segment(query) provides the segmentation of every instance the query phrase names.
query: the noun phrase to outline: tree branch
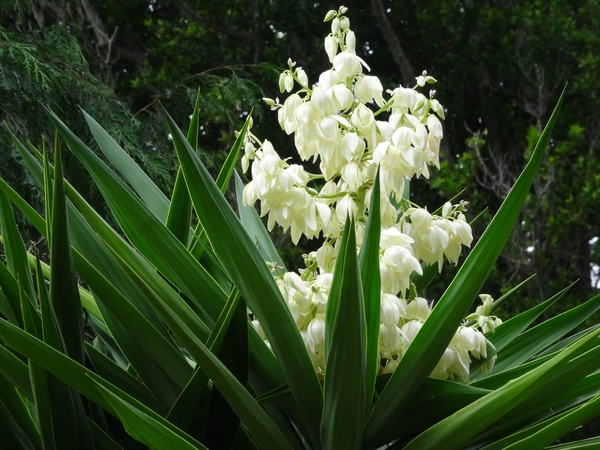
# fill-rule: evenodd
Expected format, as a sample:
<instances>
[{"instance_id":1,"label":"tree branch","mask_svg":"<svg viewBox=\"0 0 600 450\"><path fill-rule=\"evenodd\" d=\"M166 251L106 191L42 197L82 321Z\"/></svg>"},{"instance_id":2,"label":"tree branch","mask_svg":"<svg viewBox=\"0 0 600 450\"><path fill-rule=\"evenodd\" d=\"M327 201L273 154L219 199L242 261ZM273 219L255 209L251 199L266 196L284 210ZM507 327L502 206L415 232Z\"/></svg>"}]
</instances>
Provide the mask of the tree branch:
<instances>
[{"instance_id":1,"label":"tree branch","mask_svg":"<svg viewBox=\"0 0 600 450\"><path fill-rule=\"evenodd\" d=\"M377 21L394 59L400 70L402 78L403 84L410 88L414 84L415 76L413 68L410 62L406 56L399 40L392 26L387 17L381 0L371 0L372 12Z\"/></svg>"}]
</instances>

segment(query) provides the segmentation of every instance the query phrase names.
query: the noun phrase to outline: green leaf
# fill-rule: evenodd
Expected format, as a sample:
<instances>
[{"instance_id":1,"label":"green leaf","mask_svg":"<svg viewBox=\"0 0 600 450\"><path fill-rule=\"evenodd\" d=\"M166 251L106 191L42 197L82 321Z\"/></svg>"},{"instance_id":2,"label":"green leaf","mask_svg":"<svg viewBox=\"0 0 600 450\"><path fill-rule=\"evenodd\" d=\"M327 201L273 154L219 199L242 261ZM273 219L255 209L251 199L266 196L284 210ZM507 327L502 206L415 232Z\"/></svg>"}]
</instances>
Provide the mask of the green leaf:
<instances>
[{"instance_id":1,"label":"green leaf","mask_svg":"<svg viewBox=\"0 0 600 450\"><path fill-rule=\"evenodd\" d=\"M564 91L528 163L479 241L472 250L454 279L436 305L431 314L407 350L374 407L365 431L365 439L369 446L382 445L397 437L394 432L394 424L403 407L428 377L442 355L460 323L468 311L474 299L479 292L508 238L524 202L549 140L551 131L557 119L559 109L563 101Z\"/></svg>"},{"instance_id":2,"label":"green leaf","mask_svg":"<svg viewBox=\"0 0 600 450\"><path fill-rule=\"evenodd\" d=\"M169 207L169 200L155 184L134 161L108 133L90 116L86 112L82 110L89 127L99 148L111 164L132 187L148 208L160 221L165 222L167 218Z\"/></svg>"},{"instance_id":3,"label":"green leaf","mask_svg":"<svg viewBox=\"0 0 600 450\"><path fill-rule=\"evenodd\" d=\"M181 243L187 248L191 232L190 230L192 215L192 205L181 169L179 169L177 174L166 221L166 226Z\"/></svg>"},{"instance_id":4,"label":"green leaf","mask_svg":"<svg viewBox=\"0 0 600 450\"><path fill-rule=\"evenodd\" d=\"M583 449L587 449L592 450L597 449L600 444L600 437L596 437L583 440L547 447L547 450L564 450Z\"/></svg>"},{"instance_id":5,"label":"green leaf","mask_svg":"<svg viewBox=\"0 0 600 450\"><path fill-rule=\"evenodd\" d=\"M46 231L45 235L49 243L51 242L51 230L54 196L54 189L52 179L52 172L50 167L46 144L44 139L43 144L43 169L44 179L43 189L45 200ZM58 137L59 137L57 132L55 132L55 146L59 152L60 150L60 143Z\"/></svg>"},{"instance_id":6,"label":"green leaf","mask_svg":"<svg viewBox=\"0 0 600 450\"><path fill-rule=\"evenodd\" d=\"M288 381L293 395L297 402L303 417L303 423L298 424L312 442L318 442L318 432L322 408L322 398L321 389L314 369L292 316L279 291L272 276L258 251L247 235L235 214L218 188L171 118L166 114L167 121L193 203L201 223L205 230L210 242L224 269L237 287L250 308L259 320L272 346L274 352Z\"/></svg>"},{"instance_id":7,"label":"green leaf","mask_svg":"<svg viewBox=\"0 0 600 450\"><path fill-rule=\"evenodd\" d=\"M337 304L337 310L327 308L327 315L333 314L335 318L327 357L324 386L324 398L323 417L321 425L321 443L324 449L361 449L362 433L366 416L365 397L367 334L362 288L356 249L355 224L353 219L347 218L342 239L346 239L346 245L342 244L337 258L343 262L336 265L334 277L342 278L338 298L329 297L328 304Z\"/></svg>"},{"instance_id":8,"label":"green leaf","mask_svg":"<svg viewBox=\"0 0 600 450\"><path fill-rule=\"evenodd\" d=\"M16 449L34 450L33 444L14 418L11 413L12 413L3 402L0 397L0 432L2 436L2 444L5 448Z\"/></svg>"},{"instance_id":9,"label":"green leaf","mask_svg":"<svg viewBox=\"0 0 600 450\"><path fill-rule=\"evenodd\" d=\"M26 249L17 227L14 217L13 211L8 199L4 193L0 193L0 226L2 230L3 244L8 268L13 277L21 282L28 298L33 302L36 297L30 270L28 263ZM20 308L13 312L16 318L21 316ZM17 304L13 302L10 307L18 308Z\"/></svg>"},{"instance_id":10,"label":"green leaf","mask_svg":"<svg viewBox=\"0 0 600 450\"><path fill-rule=\"evenodd\" d=\"M248 321L246 302L239 300L239 291L235 288L231 295L238 297L230 322L223 337L222 345L217 354L220 359L242 385L246 386L248 382ZM240 422L239 418L218 389L213 387L210 402L207 425L207 430L205 444L211 448L232 448L237 436L240 432Z\"/></svg>"},{"instance_id":11,"label":"green leaf","mask_svg":"<svg viewBox=\"0 0 600 450\"><path fill-rule=\"evenodd\" d=\"M213 324L226 300L225 293L206 271L192 256L188 251L154 214L150 212L134 193L88 148L51 112L51 119L71 149L90 173L110 207L123 230L132 243L168 280L184 292L187 298L193 301L198 308L204 311L204 320L210 320Z\"/></svg>"},{"instance_id":12,"label":"green leaf","mask_svg":"<svg viewBox=\"0 0 600 450\"><path fill-rule=\"evenodd\" d=\"M334 272L329 292L326 310L325 320L326 324L324 334L324 354L325 362L327 362L337 315L339 308L339 302L342 297L342 287L344 279L343 274L345 262L344 258L337 257L335 261ZM342 234L337 255L346 255L349 243L349 237L350 229L345 225Z\"/></svg>"},{"instance_id":13,"label":"green leaf","mask_svg":"<svg viewBox=\"0 0 600 450\"><path fill-rule=\"evenodd\" d=\"M160 403L163 409L167 411L175 401L191 375L192 370L179 350L160 333L152 325L126 298L83 257L77 257L81 275L90 286L102 303L112 314L114 318L124 330L122 337L129 336L135 343L130 344L131 353L124 347L124 354L137 363L133 366ZM133 353L145 346L153 350L148 353L151 360L144 360L134 359ZM112 328L116 329L117 323L112 323ZM150 364L152 359L154 363Z\"/></svg>"},{"instance_id":14,"label":"green leaf","mask_svg":"<svg viewBox=\"0 0 600 450\"><path fill-rule=\"evenodd\" d=\"M93 372L77 363L62 353L17 327L5 321L0 321L0 337L5 341L6 345L34 361L57 378L67 383L97 404L113 415L117 415L111 404L99 391L97 387L99 383L105 387L110 386L108 382ZM116 387L112 387L111 391L154 419L160 421L182 437L186 434L169 424L166 420L127 394ZM54 417L65 418L60 414ZM74 433L69 433L70 437Z\"/></svg>"},{"instance_id":15,"label":"green leaf","mask_svg":"<svg viewBox=\"0 0 600 450\"><path fill-rule=\"evenodd\" d=\"M54 440L52 448L74 448L87 442L86 427L80 427L77 403L81 399L71 391L70 387L61 380L50 374L46 374L45 381L40 374L40 390L34 387L37 402L40 392L43 402L47 401L45 416L46 425L42 425L43 441ZM64 343L54 309L44 287L39 294L40 308L42 321L43 341L61 353L66 353ZM60 415L61 420L57 421L52 418ZM73 430L81 430L82 434L74 433Z\"/></svg>"},{"instance_id":16,"label":"green leaf","mask_svg":"<svg viewBox=\"0 0 600 450\"><path fill-rule=\"evenodd\" d=\"M50 250L50 302L46 311L42 308L42 327L53 324L55 316L58 329L52 333L51 344L81 364L84 364L83 327L81 304L71 251L65 193L64 188L60 147L57 145L54 150L54 177ZM52 421L56 445L61 449L66 444L61 433L75 435L79 446L91 449L95 448L81 398L78 394L62 382L49 376L49 390L54 418L60 410L64 421ZM74 423L68 420L70 415L69 400L71 400ZM56 334L62 342L54 341ZM45 303L40 300L41 306ZM46 342L46 333L43 338Z\"/></svg>"},{"instance_id":17,"label":"green leaf","mask_svg":"<svg viewBox=\"0 0 600 450\"><path fill-rule=\"evenodd\" d=\"M553 423L570 412L569 410L556 414L554 414L547 418L539 421L532 425L524 428L514 433L493 442L481 448L481 450L502 450L513 443L517 442L530 436L542 429L549 424Z\"/></svg>"},{"instance_id":18,"label":"green leaf","mask_svg":"<svg viewBox=\"0 0 600 450\"><path fill-rule=\"evenodd\" d=\"M583 322L600 308L600 294L582 304L550 319L525 332L508 344L499 355L493 372L499 372L509 368L514 367L545 348L565 335Z\"/></svg>"},{"instance_id":19,"label":"green leaf","mask_svg":"<svg viewBox=\"0 0 600 450\"><path fill-rule=\"evenodd\" d=\"M499 307L515 293L523 286L533 278L537 275L535 273L528 278L523 281L509 291L504 294L493 302L492 312L496 311ZM574 283L569 286L565 289L570 289Z\"/></svg>"},{"instance_id":20,"label":"green leaf","mask_svg":"<svg viewBox=\"0 0 600 450\"><path fill-rule=\"evenodd\" d=\"M72 258L63 179L60 147L55 148L53 200L50 248L50 301L54 310L61 335L64 341L65 350L70 357L82 364L84 360L83 339L83 328L81 306L74 267Z\"/></svg>"},{"instance_id":21,"label":"green leaf","mask_svg":"<svg viewBox=\"0 0 600 450\"><path fill-rule=\"evenodd\" d=\"M528 392L529 396L520 403L519 409L503 420L498 422L494 426L482 433L481 438L485 440L489 437L496 438L504 436L516 429L522 428L523 424L531 423L555 411L560 411L578 404L596 394L600 388L600 384L597 379L595 384L588 386L590 379L589 375L597 370L600 366L600 338L589 342L581 347L582 354L572 359L561 368L557 369L533 392ZM560 354L563 350L555 355L549 356L543 359L546 361ZM573 389L567 397L565 391ZM535 366L531 365L528 371L532 371ZM595 329L591 334L599 332Z\"/></svg>"},{"instance_id":22,"label":"green leaf","mask_svg":"<svg viewBox=\"0 0 600 450\"><path fill-rule=\"evenodd\" d=\"M0 418L3 418L13 430L13 436L22 443L20 448L37 449L41 450L42 444L39 432L29 411L24 400L9 380L0 375L0 404L5 408L10 417L10 421L0 413ZM5 439L8 435L2 435L3 442L2 446L6 445Z\"/></svg>"},{"instance_id":23,"label":"green leaf","mask_svg":"<svg viewBox=\"0 0 600 450\"><path fill-rule=\"evenodd\" d=\"M27 218L41 235L46 235L46 229L45 220L7 184L4 180L0 179L0 188ZM11 138L15 147L26 163L26 158L33 159L27 150L9 129L9 133L11 134ZM42 174L39 178L38 182L40 183L43 178L43 171ZM42 187L43 183L39 185Z\"/></svg>"},{"instance_id":24,"label":"green leaf","mask_svg":"<svg viewBox=\"0 0 600 450\"><path fill-rule=\"evenodd\" d=\"M251 114L249 114L244 123L243 127L238 133L237 137L216 179L215 183L220 189L222 193L225 193L228 185L234 173L236 164L238 160L241 149L244 143L245 136L247 132L250 122L252 121Z\"/></svg>"},{"instance_id":25,"label":"green leaf","mask_svg":"<svg viewBox=\"0 0 600 450\"><path fill-rule=\"evenodd\" d=\"M105 398L109 402L130 435L140 442L146 445L152 449L173 450L185 450L205 449L207 448L189 436L185 438L174 432L162 422L140 410L134 405L127 401L127 399L119 395L118 391L110 388L110 385L97 383L97 388Z\"/></svg>"},{"instance_id":26,"label":"green leaf","mask_svg":"<svg viewBox=\"0 0 600 450\"><path fill-rule=\"evenodd\" d=\"M32 402L34 399L29 377L28 366L20 359L2 345L0 345L0 375L4 377L8 381L10 385L15 387L26 398Z\"/></svg>"},{"instance_id":27,"label":"green leaf","mask_svg":"<svg viewBox=\"0 0 600 450\"><path fill-rule=\"evenodd\" d=\"M19 293L17 280L4 264L0 261L0 313L9 321L17 325L22 326L21 307L19 301Z\"/></svg>"},{"instance_id":28,"label":"green leaf","mask_svg":"<svg viewBox=\"0 0 600 450\"><path fill-rule=\"evenodd\" d=\"M125 450L119 444L100 427L96 423L91 420L88 421L96 446L97 450Z\"/></svg>"},{"instance_id":29,"label":"green leaf","mask_svg":"<svg viewBox=\"0 0 600 450\"><path fill-rule=\"evenodd\" d=\"M226 398L241 418L247 428L258 442L264 440L277 448L287 448L288 443L274 428L271 420L238 381L197 338L203 334L192 331L198 328L195 315L183 301L164 301L150 290L140 278L133 278L147 289L148 298L166 323L180 341L192 355L198 364L221 390L227 393ZM255 331L251 328L250 335L251 344L250 348L254 351L250 355L250 365L260 376L254 376L258 384L252 387L259 393L281 384L280 369L274 360L273 355ZM291 413L295 413L294 409L284 403L282 407ZM130 270L130 276L135 277L136 273ZM298 417L297 413L291 417Z\"/></svg>"},{"instance_id":30,"label":"green leaf","mask_svg":"<svg viewBox=\"0 0 600 450\"><path fill-rule=\"evenodd\" d=\"M225 193L229 184L231 177L234 172L235 166L239 157L240 151L244 142L245 135L249 126L251 120L251 114L249 114L242 128L239 132L235 142L224 163L220 170L215 183L222 193ZM199 253L201 249L197 245L206 241L206 237L202 228L202 223L199 222L194 234L196 238L196 240L190 252L199 260Z\"/></svg>"},{"instance_id":31,"label":"green leaf","mask_svg":"<svg viewBox=\"0 0 600 450\"><path fill-rule=\"evenodd\" d=\"M400 436L413 436L425 430L492 391L485 389L475 388L459 383L447 381L428 379L419 391L416 399L403 409L396 426L396 433ZM434 382L447 383L441 385Z\"/></svg>"},{"instance_id":32,"label":"green leaf","mask_svg":"<svg viewBox=\"0 0 600 450\"><path fill-rule=\"evenodd\" d=\"M110 382L114 385L151 409L155 411L161 410L156 400L145 385L141 383L138 379L119 366L112 360L93 346L86 344L86 352L94 368L98 375Z\"/></svg>"},{"instance_id":33,"label":"green leaf","mask_svg":"<svg viewBox=\"0 0 600 450\"><path fill-rule=\"evenodd\" d=\"M381 280L379 266L379 259L381 224L380 215L380 180L378 171L371 191L370 208L364 234L363 243L359 255L359 263L364 300L366 324L366 368L365 393L366 407L370 408L375 388L376 380L380 364L379 341L381 298Z\"/></svg>"},{"instance_id":34,"label":"green leaf","mask_svg":"<svg viewBox=\"0 0 600 450\"><path fill-rule=\"evenodd\" d=\"M580 355L585 347L600 335L600 330L596 330L542 365L474 402L446 419L436 424L412 440L405 448L406 450L417 449L421 450L441 448L461 448L466 445L480 432L517 406L546 382L555 372L563 367L572 359Z\"/></svg>"},{"instance_id":35,"label":"green leaf","mask_svg":"<svg viewBox=\"0 0 600 450\"><path fill-rule=\"evenodd\" d=\"M169 412L167 418L170 422L184 430L189 430L190 434L194 435L190 427L195 414L208 390L208 378L204 372L196 365L196 369L185 387L181 392L177 400ZM209 337L206 343L207 347L215 354L218 355L223 341L234 313L237 309L239 297L239 291L235 290L230 296Z\"/></svg>"},{"instance_id":36,"label":"green leaf","mask_svg":"<svg viewBox=\"0 0 600 450\"><path fill-rule=\"evenodd\" d=\"M28 362L29 372L29 376L33 398L33 402L36 406L36 420L40 433L44 449L56 449L53 433L52 416L52 401L50 391L50 383L49 378L51 375L42 367L30 358ZM28 299L24 298L26 294L21 290L22 299L21 300L25 328L23 329L31 335L39 339L43 339L43 332L40 314L34 307ZM38 294L40 299L40 305L46 305L49 303L48 294L39 259L36 253L36 277Z\"/></svg>"},{"instance_id":37,"label":"green leaf","mask_svg":"<svg viewBox=\"0 0 600 450\"><path fill-rule=\"evenodd\" d=\"M181 167L178 170L167 217L166 224L167 228L187 247L189 243L192 212L192 205ZM198 144L199 118L200 90L198 90L193 112L188 130L187 139L193 149L197 152Z\"/></svg>"}]
</instances>

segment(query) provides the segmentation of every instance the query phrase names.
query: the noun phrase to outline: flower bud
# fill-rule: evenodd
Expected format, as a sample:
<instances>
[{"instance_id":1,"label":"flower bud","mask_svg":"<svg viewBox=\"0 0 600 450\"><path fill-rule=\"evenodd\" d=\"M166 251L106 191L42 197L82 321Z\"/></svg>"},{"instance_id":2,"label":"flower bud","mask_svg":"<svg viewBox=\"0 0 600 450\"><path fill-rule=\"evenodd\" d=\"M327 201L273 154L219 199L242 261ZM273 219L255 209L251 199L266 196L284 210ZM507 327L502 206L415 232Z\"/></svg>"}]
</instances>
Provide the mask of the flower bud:
<instances>
[{"instance_id":1,"label":"flower bud","mask_svg":"<svg viewBox=\"0 0 600 450\"><path fill-rule=\"evenodd\" d=\"M249 160L248 156L244 155L243 155L241 160L242 168L243 173L246 173L249 167Z\"/></svg>"},{"instance_id":2,"label":"flower bud","mask_svg":"<svg viewBox=\"0 0 600 450\"><path fill-rule=\"evenodd\" d=\"M446 202L443 207L442 210L442 217L447 217L451 214L452 210L452 205L450 202Z\"/></svg>"},{"instance_id":3,"label":"flower bud","mask_svg":"<svg viewBox=\"0 0 600 450\"><path fill-rule=\"evenodd\" d=\"M435 99L434 98L431 102L431 108L441 119L445 119L444 109L440 103Z\"/></svg>"},{"instance_id":4,"label":"flower bud","mask_svg":"<svg viewBox=\"0 0 600 450\"><path fill-rule=\"evenodd\" d=\"M329 271L329 269L333 269L335 260L335 251L333 247L329 243L325 242L316 252L316 256L317 262L320 268L324 271Z\"/></svg>"},{"instance_id":5,"label":"flower bud","mask_svg":"<svg viewBox=\"0 0 600 450\"><path fill-rule=\"evenodd\" d=\"M346 51L350 53L355 53L355 49L356 41L355 35L353 31L349 31L346 35L345 41L346 47Z\"/></svg>"},{"instance_id":6,"label":"flower bud","mask_svg":"<svg viewBox=\"0 0 600 450\"><path fill-rule=\"evenodd\" d=\"M344 31L349 29L350 25L350 23L349 18L345 17L344 16L341 20L341 30Z\"/></svg>"},{"instance_id":7,"label":"flower bud","mask_svg":"<svg viewBox=\"0 0 600 450\"><path fill-rule=\"evenodd\" d=\"M267 98L262 98L262 99L267 105L271 107L275 105L275 101L273 99Z\"/></svg>"},{"instance_id":8,"label":"flower bud","mask_svg":"<svg viewBox=\"0 0 600 450\"><path fill-rule=\"evenodd\" d=\"M480 294L479 296L482 301L483 304L479 307L477 309L480 314L485 316L489 316L492 312L493 304L494 301L490 294Z\"/></svg>"},{"instance_id":9,"label":"flower bud","mask_svg":"<svg viewBox=\"0 0 600 450\"><path fill-rule=\"evenodd\" d=\"M351 117L351 121L353 125L357 128L359 132L365 135L369 133L374 125L375 126L374 116L372 111L364 105L360 104L354 111Z\"/></svg>"},{"instance_id":10,"label":"flower bud","mask_svg":"<svg viewBox=\"0 0 600 450\"><path fill-rule=\"evenodd\" d=\"M350 162L344 166L341 172L341 175L343 179L348 185L351 190L358 190L362 186L364 182L361 167L355 162Z\"/></svg>"},{"instance_id":11,"label":"flower bud","mask_svg":"<svg viewBox=\"0 0 600 450\"><path fill-rule=\"evenodd\" d=\"M327 22L332 20L335 16L336 15L336 11L334 10L330 10L326 15L323 21L323 22Z\"/></svg>"},{"instance_id":12,"label":"flower bud","mask_svg":"<svg viewBox=\"0 0 600 450\"><path fill-rule=\"evenodd\" d=\"M333 60L337 53L337 43L334 37L330 35L325 38L324 44L325 50L328 56L330 64Z\"/></svg>"},{"instance_id":13,"label":"flower bud","mask_svg":"<svg viewBox=\"0 0 600 450\"><path fill-rule=\"evenodd\" d=\"M292 75L288 73L285 77L284 82L285 91L290 92L293 90L294 84L294 80Z\"/></svg>"},{"instance_id":14,"label":"flower bud","mask_svg":"<svg viewBox=\"0 0 600 450\"><path fill-rule=\"evenodd\" d=\"M306 73L302 68L298 68L296 74L300 83L303 87L307 87L308 85L308 78Z\"/></svg>"},{"instance_id":15,"label":"flower bud","mask_svg":"<svg viewBox=\"0 0 600 450\"><path fill-rule=\"evenodd\" d=\"M281 93L282 93L286 90L285 86L286 72L284 72L280 74L279 79L279 88Z\"/></svg>"},{"instance_id":16,"label":"flower bud","mask_svg":"<svg viewBox=\"0 0 600 450\"><path fill-rule=\"evenodd\" d=\"M331 26L331 33L335 35L339 33L341 29L341 23L340 21L337 17L333 19Z\"/></svg>"},{"instance_id":17,"label":"flower bud","mask_svg":"<svg viewBox=\"0 0 600 450\"><path fill-rule=\"evenodd\" d=\"M356 217L357 212L358 208L356 204L349 194L348 194L338 202L336 206L336 214L338 219L342 224L345 223L347 217Z\"/></svg>"},{"instance_id":18,"label":"flower bud","mask_svg":"<svg viewBox=\"0 0 600 450\"><path fill-rule=\"evenodd\" d=\"M308 326L308 331L311 339L314 345L318 345L323 339L325 330L325 322L319 318L314 318Z\"/></svg>"}]
</instances>

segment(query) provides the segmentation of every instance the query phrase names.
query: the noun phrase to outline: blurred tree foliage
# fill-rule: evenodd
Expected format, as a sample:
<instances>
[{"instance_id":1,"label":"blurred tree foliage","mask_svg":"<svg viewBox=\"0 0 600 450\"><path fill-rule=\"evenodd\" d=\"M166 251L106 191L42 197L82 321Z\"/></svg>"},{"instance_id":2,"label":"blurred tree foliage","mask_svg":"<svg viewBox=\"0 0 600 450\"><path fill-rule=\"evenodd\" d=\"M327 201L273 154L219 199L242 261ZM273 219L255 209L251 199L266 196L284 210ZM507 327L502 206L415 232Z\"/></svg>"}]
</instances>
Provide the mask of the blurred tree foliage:
<instances>
[{"instance_id":1,"label":"blurred tree foliage","mask_svg":"<svg viewBox=\"0 0 600 450\"><path fill-rule=\"evenodd\" d=\"M600 88L600 0L501 0L476 2L472 0L349 0L344 3L359 41L357 50L386 87L414 84L414 76L425 70L437 79L437 98L447 108L441 170L432 176L432 183L412 182L413 199L434 209L466 187L461 197L470 201L472 217L487 209L474 225L475 234L481 233L520 172L566 81L570 82L565 102L547 159L510 242L485 289L496 297L535 272L538 276L520 291L518 301L507 302L507 308L519 309L548 297L577 278L581 279L564 304L587 298L597 290L589 269L600 264L600 243L590 244L600 234L598 134L600 130L599 98ZM327 28L321 21L327 11L340 6L333 1L279 0L33 0L0 0L0 116L11 129L39 145L39 136L52 134L39 103L49 105L81 135L87 136L77 105L89 112L133 154L166 189L174 173L173 155L165 131L154 118L161 113L157 100L164 104L180 124L185 125L197 88L202 92L201 148L207 161L219 162L245 115L254 107L255 134L270 139L283 154L294 142L277 128L276 117L260 104L260 96L277 97L277 70L291 57L306 70L312 83L328 65L322 44ZM27 190L27 183L11 152L7 134L1 131L2 168ZM430 298L435 299L442 293L431 287ZM77 178L80 172L74 171L68 177Z\"/></svg>"}]
</instances>

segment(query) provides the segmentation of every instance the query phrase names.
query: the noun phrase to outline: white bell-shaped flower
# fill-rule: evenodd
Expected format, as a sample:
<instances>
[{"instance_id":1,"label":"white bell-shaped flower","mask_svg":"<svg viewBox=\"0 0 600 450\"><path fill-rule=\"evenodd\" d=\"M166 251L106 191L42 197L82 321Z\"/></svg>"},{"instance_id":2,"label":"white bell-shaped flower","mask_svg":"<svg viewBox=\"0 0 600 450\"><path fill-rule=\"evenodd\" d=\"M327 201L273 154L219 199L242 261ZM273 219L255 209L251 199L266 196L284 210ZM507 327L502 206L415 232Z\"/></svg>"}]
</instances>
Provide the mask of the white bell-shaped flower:
<instances>
[{"instance_id":1,"label":"white bell-shaped flower","mask_svg":"<svg viewBox=\"0 0 600 450\"><path fill-rule=\"evenodd\" d=\"M336 110L341 111L345 111L351 108L354 101L354 96L352 92L346 85L341 83L337 83L328 89L331 91L334 105Z\"/></svg>"},{"instance_id":2,"label":"white bell-shaped flower","mask_svg":"<svg viewBox=\"0 0 600 450\"><path fill-rule=\"evenodd\" d=\"M374 76L365 75L355 83L354 92L357 99L363 103L372 103L374 99L378 106L382 107L385 103L382 96L383 91L383 87L380 80Z\"/></svg>"},{"instance_id":3,"label":"white bell-shaped flower","mask_svg":"<svg viewBox=\"0 0 600 450\"><path fill-rule=\"evenodd\" d=\"M310 323L307 328L308 333L311 341L314 346L318 345L323 341L325 332L325 321L321 318L315 317Z\"/></svg>"},{"instance_id":4,"label":"white bell-shaped flower","mask_svg":"<svg viewBox=\"0 0 600 450\"><path fill-rule=\"evenodd\" d=\"M400 329L397 325L387 326L383 322L380 326L380 336L379 334L380 345L389 351L392 352L397 349L400 343L400 336L401 334Z\"/></svg>"},{"instance_id":5,"label":"white bell-shaped flower","mask_svg":"<svg viewBox=\"0 0 600 450\"><path fill-rule=\"evenodd\" d=\"M401 291L405 291L409 288L410 282L410 276L413 271L422 274L422 269L417 259L413 256L411 251L405 247L394 245L385 250L384 254L380 259L381 285L383 291L387 293L396 294Z\"/></svg>"},{"instance_id":6,"label":"white bell-shaped flower","mask_svg":"<svg viewBox=\"0 0 600 450\"><path fill-rule=\"evenodd\" d=\"M324 45L325 50L328 56L330 64L332 62L333 62L335 56L336 56L338 48L338 44L336 38L330 35L325 38Z\"/></svg>"},{"instance_id":7,"label":"white bell-shaped flower","mask_svg":"<svg viewBox=\"0 0 600 450\"><path fill-rule=\"evenodd\" d=\"M417 297L408 303L407 302L406 310L406 314L410 317L416 318L424 322L429 316L431 312L431 308L427 300L421 297Z\"/></svg>"},{"instance_id":8,"label":"white bell-shaped flower","mask_svg":"<svg viewBox=\"0 0 600 450\"><path fill-rule=\"evenodd\" d=\"M336 215L340 223L345 223L347 217L356 217L358 207L356 203L348 193L347 195L337 202L336 209Z\"/></svg>"},{"instance_id":9,"label":"white bell-shaped flower","mask_svg":"<svg viewBox=\"0 0 600 450\"><path fill-rule=\"evenodd\" d=\"M316 257L318 265L321 270L325 272L332 272L334 268L336 254L334 248L330 243L326 241L316 252Z\"/></svg>"},{"instance_id":10,"label":"white bell-shaped flower","mask_svg":"<svg viewBox=\"0 0 600 450\"><path fill-rule=\"evenodd\" d=\"M347 51L343 51L345 52L338 53L333 59L332 63L335 70L343 80L349 77L362 73L361 59L355 54Z\"/></svg>"}]
</instances>

